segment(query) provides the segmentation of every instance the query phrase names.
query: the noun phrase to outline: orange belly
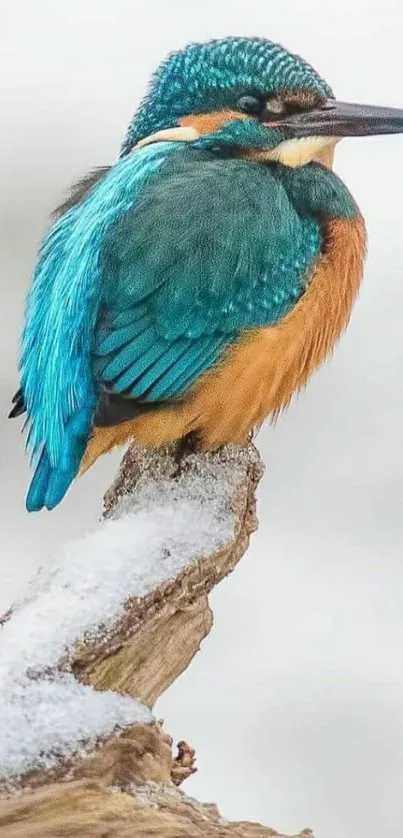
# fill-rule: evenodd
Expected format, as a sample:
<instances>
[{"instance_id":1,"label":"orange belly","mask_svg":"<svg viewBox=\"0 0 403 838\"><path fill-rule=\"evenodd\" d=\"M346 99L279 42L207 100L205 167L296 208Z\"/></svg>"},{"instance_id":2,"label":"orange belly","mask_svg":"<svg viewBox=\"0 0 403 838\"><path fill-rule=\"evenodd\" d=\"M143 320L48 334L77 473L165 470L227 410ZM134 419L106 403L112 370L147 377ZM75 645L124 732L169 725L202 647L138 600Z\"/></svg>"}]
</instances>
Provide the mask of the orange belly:
<instances>
[{"instance_id":1,"label":"orange belly","mask_svg":"<svg viewBox=\"0 0 403 838\"><path fill-rule=\"evenodd\" d=\"M315 369L323 362L348 324L353 304L361 283L365 250L365 226L362 217L352 220L334 219L326 226L326 244L307 289L292 311L277 325L250 331L230 349L221 364L204 374L189 392L186 400L180 405L148 413L117 426L95 429L83 458L81 473L90 467L99 455L134 438L141 444L150 447L159 447L172 443L194 430L198 433L203 449L210 450L230 442L243 444L253 428L260 425L266 417L277 414L288 405L293 395L304 387Z\"/></svg>"}]
</instances>

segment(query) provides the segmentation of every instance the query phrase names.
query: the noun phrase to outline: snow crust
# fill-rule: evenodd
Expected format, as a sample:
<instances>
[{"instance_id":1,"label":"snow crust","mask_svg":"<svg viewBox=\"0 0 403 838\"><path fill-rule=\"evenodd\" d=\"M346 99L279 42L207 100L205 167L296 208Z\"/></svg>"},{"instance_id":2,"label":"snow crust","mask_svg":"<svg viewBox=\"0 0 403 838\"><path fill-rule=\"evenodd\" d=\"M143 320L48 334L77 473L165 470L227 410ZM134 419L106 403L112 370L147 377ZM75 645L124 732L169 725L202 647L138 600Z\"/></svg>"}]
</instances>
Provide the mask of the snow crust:
<instances>
[{"instance_id":1,"label":"snow crust","mask_svg":"<svg viewBox=\"0 0 403 838\"><path fill-rule=\"evenodd\" d=\"M165 581L175 577L190 563L217 550L233 536L235 521L231 500L244 477L248 454L235 449L218 457L204 456L190 458L188 471L176 480L162 470L158 472L155 459L150 461L152 469L145 467L133 494L122 501L116 517L101 522L96 530L65 546L55 558L49 570L40 573L31 585L28 596L19 604L0 632L0 778L9 779L36 768L53 766L55 762L121 727L137 722L149 722L152 718L151 711L134 699L110 692L97 692L90 687L79 684L70 673L57 671L58 663L83 637L92 638L111 627L122 612L124 604L129 598L142 597Z\"/></svg>"}]
</instances>

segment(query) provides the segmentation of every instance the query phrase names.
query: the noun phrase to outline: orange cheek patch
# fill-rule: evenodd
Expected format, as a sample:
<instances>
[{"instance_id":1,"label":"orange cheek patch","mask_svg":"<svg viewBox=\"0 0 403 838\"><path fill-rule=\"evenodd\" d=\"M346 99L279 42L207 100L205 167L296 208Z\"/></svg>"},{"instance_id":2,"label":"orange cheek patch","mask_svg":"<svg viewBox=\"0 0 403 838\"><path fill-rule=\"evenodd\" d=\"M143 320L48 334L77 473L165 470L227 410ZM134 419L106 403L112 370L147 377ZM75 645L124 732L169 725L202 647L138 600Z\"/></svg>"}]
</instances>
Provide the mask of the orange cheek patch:
<instances>
[{"instance_id":1,"label":"orange cheek patch","mask_svg":"<svg viewBox=\"0 0 403 838\"><path fill-rule=\"evenodd\" d=\"M203 135L213 133L218 130L227 123L236 120L234 119L241 120L245 118L242 114L236 111L226 110L208 113L187 115L179 119L178 121L181 126L194 128L200 135Z\"/></svg>"}]
</instances>

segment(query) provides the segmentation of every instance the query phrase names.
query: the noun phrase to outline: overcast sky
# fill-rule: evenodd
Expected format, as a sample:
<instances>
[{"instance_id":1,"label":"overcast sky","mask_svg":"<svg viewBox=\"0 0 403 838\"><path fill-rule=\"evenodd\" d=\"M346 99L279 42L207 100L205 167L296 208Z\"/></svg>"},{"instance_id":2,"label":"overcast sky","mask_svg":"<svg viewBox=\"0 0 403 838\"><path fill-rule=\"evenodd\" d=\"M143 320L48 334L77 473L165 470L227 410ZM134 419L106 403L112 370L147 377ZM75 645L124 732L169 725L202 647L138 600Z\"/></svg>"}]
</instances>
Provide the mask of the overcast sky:
<instances>
[{"instance_id":1,"label":"overcast sky","mask_svg":"<svg viewBox=\"0 0 403 838\"><path fill-rule=\"evenodd\" d=\"M240 567L212 596L216 626L194 663L158 703L168 731L195 744L201 770L187 785L188 793L217 802L226 818L257 819L286 832L314 826L317 838L401 838L403 831L403 388L402 384L403 240L403 137L345 141L337 151L336 168L354 193L367 220L370 244L365 281L350 328L333 358L275 428L263 430L258 443L268 468L259 495L260 529ZM403 14L399 0L280 0L245 2L154 0L0 0L0 182L0 256L1 260L0 399L3 417L18 383L15 363L24 297L36 248L49 214L73 180L90 168L115 160L122 137L152 69L167 52L192 40L235 34L260 35L276 40L302 54L328 79L340 99L403 107ZM28 516L23 509L29 472L18 424L1 420L1 574L0 609L5 608L58 544L95 526L103 491L112 477L117 459L112 455L75 486L64 503L52 513Z\"/></svg>"}]
</instances>

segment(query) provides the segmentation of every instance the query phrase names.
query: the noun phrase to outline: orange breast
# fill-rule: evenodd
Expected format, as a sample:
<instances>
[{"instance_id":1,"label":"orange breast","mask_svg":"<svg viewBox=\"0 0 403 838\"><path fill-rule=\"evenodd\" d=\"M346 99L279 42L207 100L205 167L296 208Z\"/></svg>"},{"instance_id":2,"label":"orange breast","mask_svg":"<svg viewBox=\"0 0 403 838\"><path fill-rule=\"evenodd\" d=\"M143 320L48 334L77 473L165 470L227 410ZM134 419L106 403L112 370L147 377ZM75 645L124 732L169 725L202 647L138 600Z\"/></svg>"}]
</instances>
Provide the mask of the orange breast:
<instances>
[{"instance_id":1,"label":"orange breast","mask_svg":"<svg viewBox=\"0 0 403 838\"><path fill-rule=\"evenodd\" d=\"M353 220L335 219L329 222L326 228L326 246L304 295L290 313L278 325L247 332L241 341L229 350L223 362L204 375L191 390L183 404L147 414L115 427L95 430L83 460L82 471L86 470L102 453L133 438L146 446L157 447L171 443L192 431L198 431L204 449L213 449L227 443L244 443L252 429L261 424L266 417L277 414L288 405L294 393L304 387L315 369L323 362L348 324L353 304L362 279L365 250L365 225L361 216Z\"/></svg>"}]
</instances>

